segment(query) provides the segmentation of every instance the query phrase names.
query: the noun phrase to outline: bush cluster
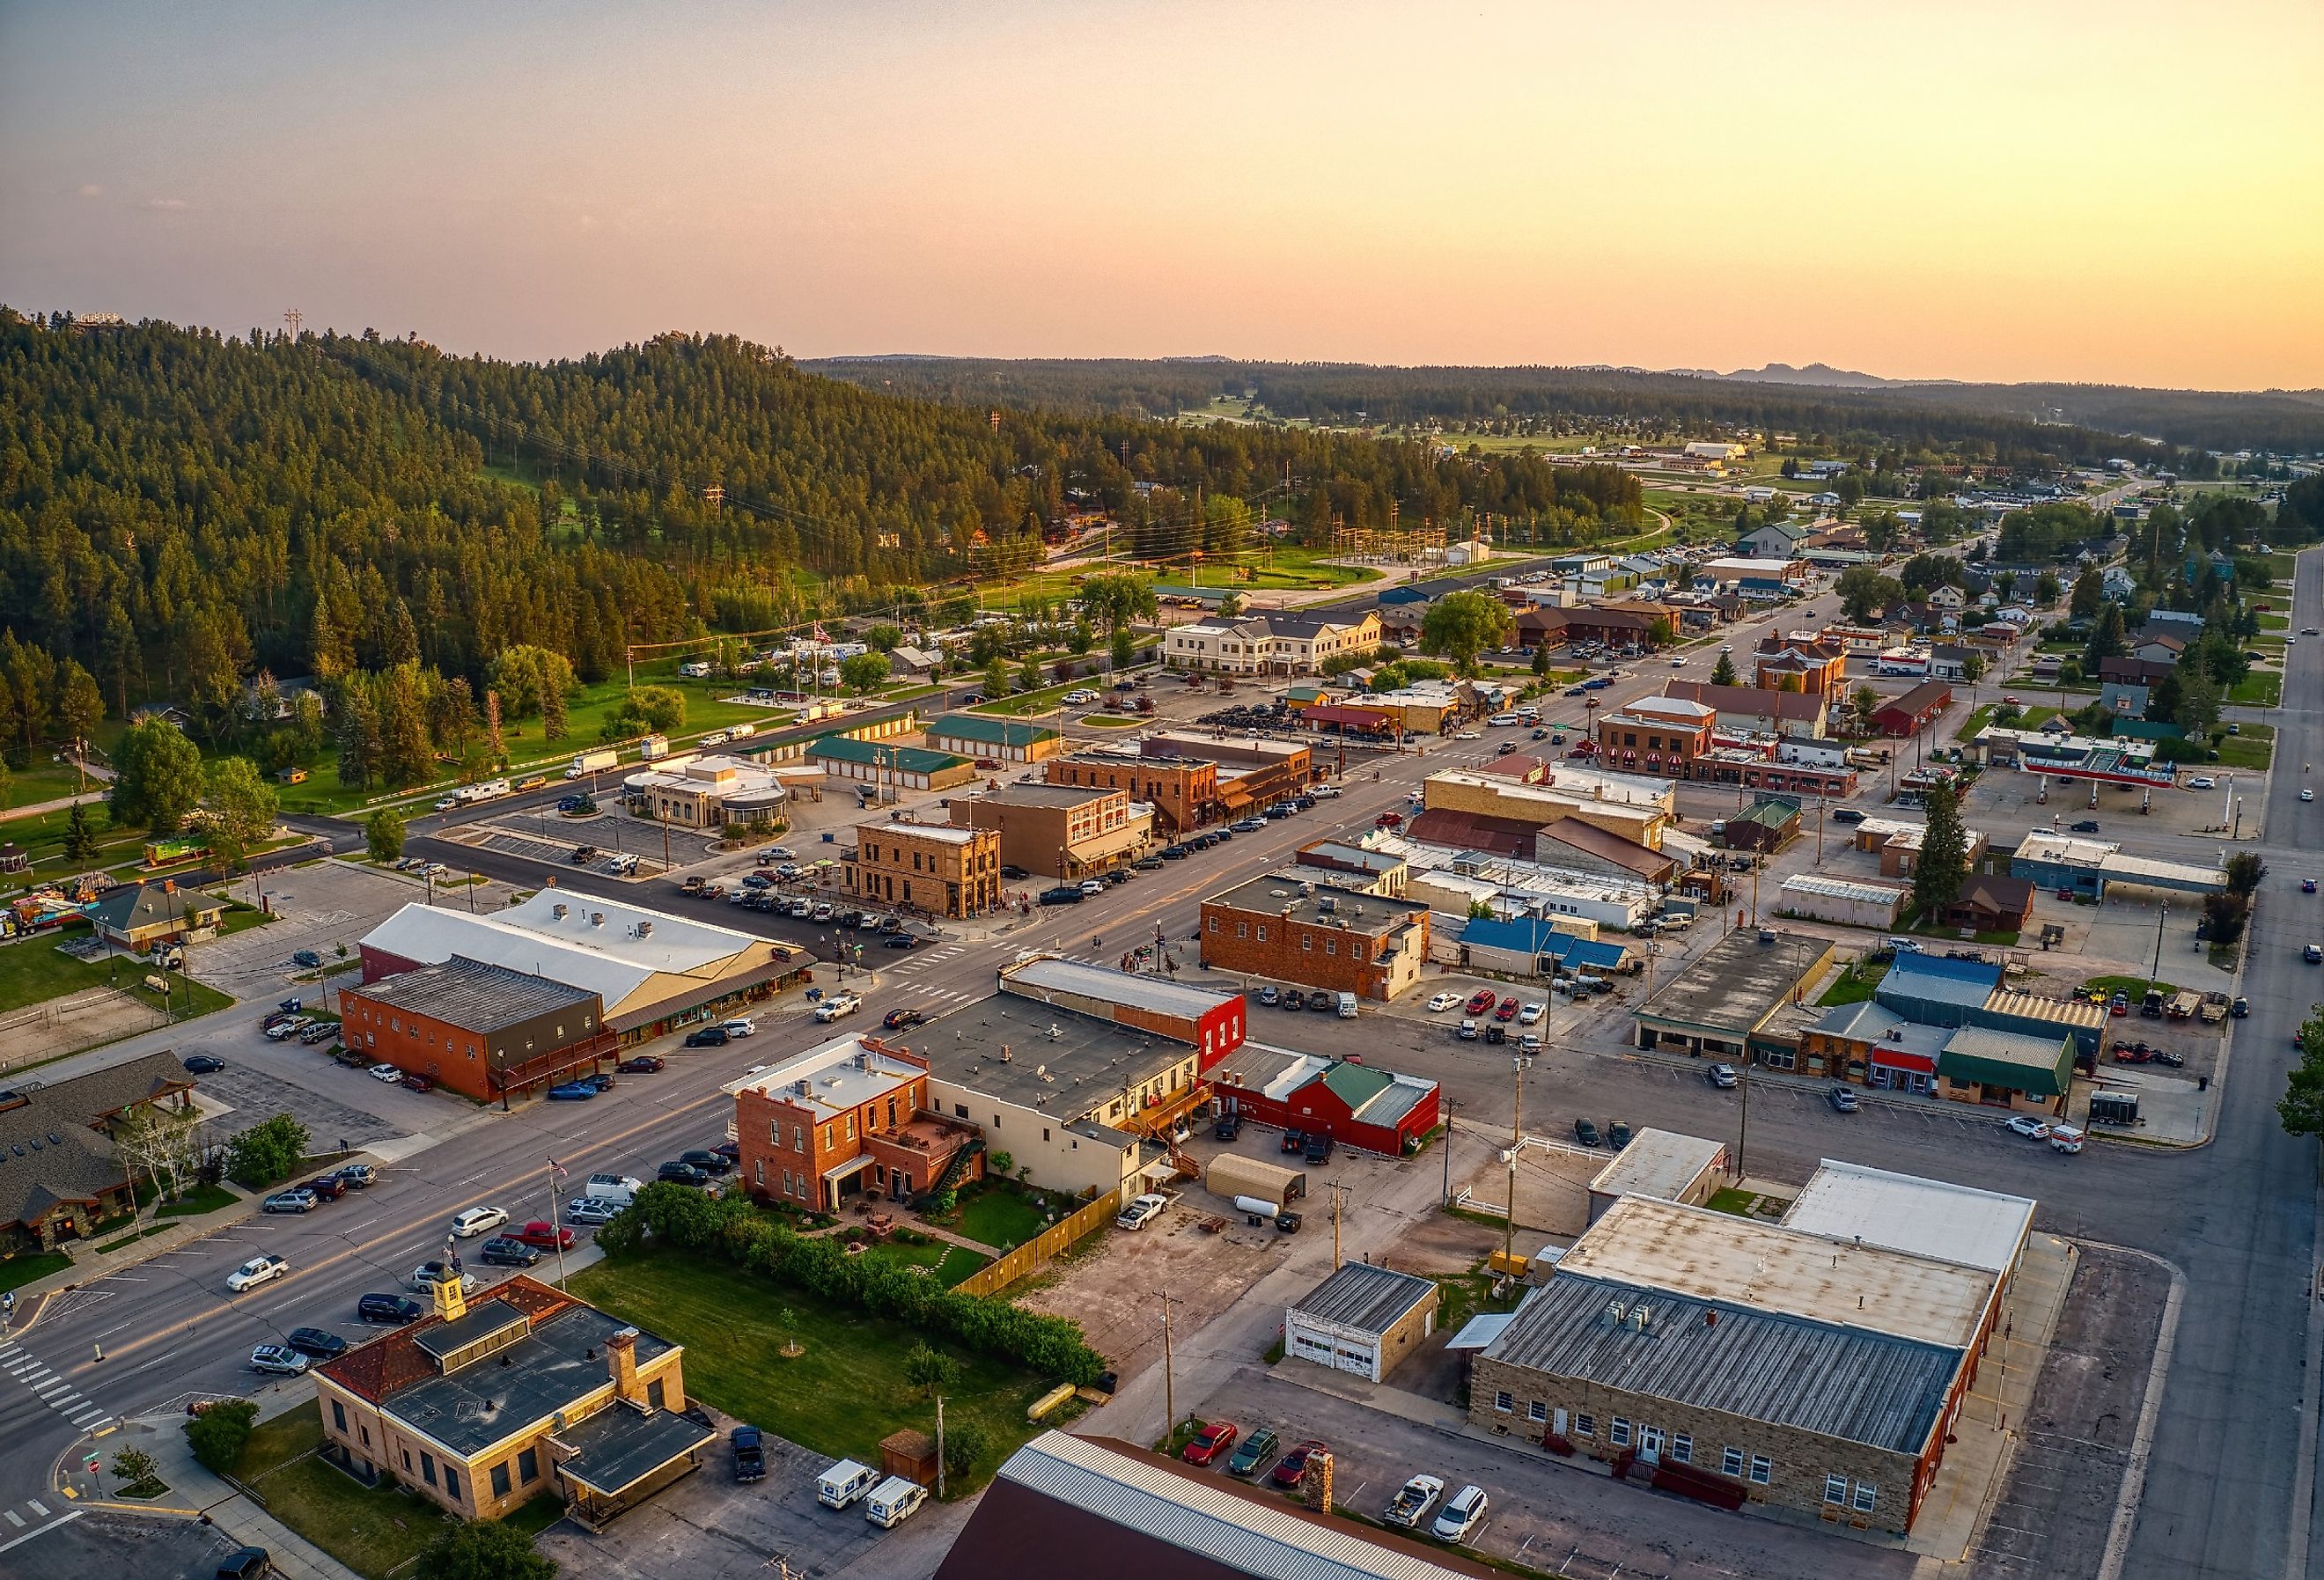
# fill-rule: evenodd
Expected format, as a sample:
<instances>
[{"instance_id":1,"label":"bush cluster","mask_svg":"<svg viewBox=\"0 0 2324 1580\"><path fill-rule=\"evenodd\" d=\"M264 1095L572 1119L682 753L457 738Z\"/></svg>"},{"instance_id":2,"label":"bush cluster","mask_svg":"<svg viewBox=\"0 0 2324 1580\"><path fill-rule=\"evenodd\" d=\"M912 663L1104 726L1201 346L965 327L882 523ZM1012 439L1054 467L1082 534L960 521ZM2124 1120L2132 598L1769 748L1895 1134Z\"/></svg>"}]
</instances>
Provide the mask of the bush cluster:
<instances>
[{"instance_id":1,"label":"bush cluster","mask_svg":"<svg viewBox=\"0 0 2324 1580\"><path fill-rule=\"evenodd\" d=\"M717 1256L756 1274L908 1326L918 1332L948 1336L973 1353L1009 1361L1046 1378L1082 1385L1093 1383L1103 1370L1103 1359L1086 1344L1080 1324L1068 1318L1036 1314L1000 1298L960 1293L891 1262L847 1255L840 1237L804 1238L737 1195L716 1199L681 1186L655 1182L641 1192L633 1204L598 1231L598 1245L611 1258L634 1253L648 1242L694 1253Z\"/></svg>"}]
</instances>

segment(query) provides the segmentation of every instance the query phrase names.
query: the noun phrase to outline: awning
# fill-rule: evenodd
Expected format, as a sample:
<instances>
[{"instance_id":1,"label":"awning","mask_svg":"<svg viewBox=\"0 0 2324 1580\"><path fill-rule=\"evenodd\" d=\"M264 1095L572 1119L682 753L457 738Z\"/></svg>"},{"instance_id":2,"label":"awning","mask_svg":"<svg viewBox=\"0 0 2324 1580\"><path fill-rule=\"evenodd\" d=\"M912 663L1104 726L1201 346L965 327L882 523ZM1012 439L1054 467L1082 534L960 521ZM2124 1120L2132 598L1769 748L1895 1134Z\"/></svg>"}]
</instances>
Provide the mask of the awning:
<instances>
[{"instance_id":1,"label":"awning","mask_svg":"<svg viewBox=\"0 0 2324 1580\"><path fill-rule=\"evenodd\" d=\"M871 1168L875 1162L872 1153L866 1152L825 1170L821 1177L825 1182L836 1183Z\"/></svg>"},{"instance_id":2,"label":"awning","mask_svg":"<svg viewBox=\"0 0 2324 1580\"><path fill-rule=\"evenodd\" d=\"M1932 1056L1886 1046L1876 1046L1869 1060L1873 1067L1933 1076L1936 1070L1936 1058Z\"/></svg>"},{"instance_id":3,"label":"awning","mask_svg":"<svg viewBox=\"0 0 2324 1580\"><path fill-rule=\"evenodd\" d=\"M1445 1347L1450 1350L1481 1350L1489 1346L1517 1315L1517 1313L1483 1314L1474 1317L1447 1341Z\"/></svg>"}]
</instances>

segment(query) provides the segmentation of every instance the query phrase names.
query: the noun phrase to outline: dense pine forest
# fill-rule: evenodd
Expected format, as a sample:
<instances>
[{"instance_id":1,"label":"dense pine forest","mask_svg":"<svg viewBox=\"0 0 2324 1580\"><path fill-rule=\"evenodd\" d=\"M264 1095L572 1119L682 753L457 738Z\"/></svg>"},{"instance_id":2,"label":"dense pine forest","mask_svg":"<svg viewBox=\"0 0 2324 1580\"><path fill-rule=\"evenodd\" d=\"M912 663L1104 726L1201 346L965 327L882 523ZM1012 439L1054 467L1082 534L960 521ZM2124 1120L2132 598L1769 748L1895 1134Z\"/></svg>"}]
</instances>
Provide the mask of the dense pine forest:
<instances>
[{"instance_id":1,"label":"dense pine forest","mask_svg":"<svg viewBox=\"0 0 2324 1580\"><path fill-rule=\"evenodd\" d=\"M781 353L729 337L677 337L543 366L446 356L418 339L221 333L156 323L91 329L0 310L0 621L35 670L17 691L21 744L52 727L67 675L85 670L115 717L149 699L184 706L199 736L226 737L247 682L262 673L366 688L402 673L380 707L469 716L506 650L521 646L560 657L585 685L619 671L625 646L914 600L936 585L1025 567L1075 512L1102 512L1126 528L1131 551L1157 558L1241 549L1269 513L1326 541L1333 527L1454 521L1474 512L1535 521L1549 541L1578 541L1639 522L1637 483L1607 467L1557 468L1532 457L1454 457L1434 447L1244 427L1196 428L1120 416L1004 411L890 394L805 372Z\"/></svg>"}]
</instances>

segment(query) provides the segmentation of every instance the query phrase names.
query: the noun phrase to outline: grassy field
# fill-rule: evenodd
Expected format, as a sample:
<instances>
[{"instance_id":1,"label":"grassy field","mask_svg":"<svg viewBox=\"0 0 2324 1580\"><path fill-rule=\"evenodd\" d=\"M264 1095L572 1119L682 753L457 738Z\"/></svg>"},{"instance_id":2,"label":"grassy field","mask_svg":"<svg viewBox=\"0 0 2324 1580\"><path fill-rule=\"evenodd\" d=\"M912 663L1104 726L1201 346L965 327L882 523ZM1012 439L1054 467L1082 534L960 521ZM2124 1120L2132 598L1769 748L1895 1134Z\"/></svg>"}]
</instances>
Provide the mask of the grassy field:
<instances>
[{"instance_id":1,"label":"grassy field","mask_svg":"<svg viewBox=\"0 0 2324 1580\"><path fill-rule=\"evenodd\" d=\"M1018 693L1002 699L977 704L966 710L976 714L1015 718L1028 718L1048 716L1060 710L1063 696L1073 690L1088 688L1087 679L1077 679L1044 688L1035 691Z\"/></svg>"},{"instance_id":2,"label":"grassy field","mask_svg":"<svg viewBox=\"0 0 2324 1580\"><path fill-rule=\"evenodd\" d=\"M2240 725L2240 734L2223 737L2218 745L2218 761L2220 767L2265 771L2272 763L2274 731L2272 725L2247 723Z\"/></svg>"},{"instance_id":3,"label":"grassy field","mask_svg":"<svg viewBox=\"0 0 2324 1580\"><path fill-rule=\"evenodd\" d=\"M0 946L0 1013L110 984L157 1009L163 1007L163 999L142 985L145 970L135 963L119 960L89 964L60 952L54 945L66 938L86 936L85 926L77 925L60 933L42 934ZM231 999L202 984L175 975L170 976L180 1018L189 1018L227 1006Z\"/></svg>"},{"instance_id":4,"label":"grassy field","mask_svg":"<svg viewBox=\"0 0 2324 1580\"><path fill-rule=\"evenodd\" d=\"M33 765L10 771L8 784L0 795L0 816L5 816L8 810L75 794L82 789L103 789L99 781L81 781L71 764L52 762L44 758Z\"/></svg>"},{"instance_id":5,"label":"grassy field","mask_svg":"<svg viewBox=\"0 0 2324 1580\"><path fill-rule=\"evenodd\" d=\"M586 1269L568 1280L573 1292L620 1317L685 1345L688 1389L707 1403L820 1453L878 1464L880 1439L907 1426L934 1434L935 1406L898 1375L900 1358L925 1336L895 1323L823 1303L806 1290L784 1287L725 1264L679 1253L651 1252ZM983 1482L1012 1450L1040 1428L1027 1423L1026 1410L1047 1388L1039 1378L938 1342L959 1365L959 1375L946 1392L947 1420L973 1419L988 1428L992 1441L984 1460L950 1484L955 1492ZM779 1350L791 1339L805 1346L797 1359L782 1359Z\"/></svg>"},{"instance_id":6,"label":"grassy field","mask_svg":"<svg viewBox=\"0 0 2324 1580\"><path fill-rule=\"evenodd\" d=\"M945 1225L969 1238L1004 1251L1036 1237L1048 1224L1040 1207L1013 1189L997 1188L963 1197L955 1219Z\"/></svg>"},{"instance_id":7,"label":"grassy field","mask_svg":"<svg viewBox=\"0 0 2324 1580\"><path fill-rule=\"evenodd\" d=\"M1102 728L1130 728L1153 721L1147 716L1104 714L1092 714L1082 716L1077 722L1087 726Z\"/></svg>"},{"instance_id":8,"label":"grassy field","mask_svg":"<svg viewBox=\"0 0 2324 1580\"><path fill-rule=\"evenodd\" d=\"M1955 740L1962 742L1970 741L1990 723L2000 703L1982 704L1970 713L1956 732ZM2015 727L2024 729L2037 728L2048 718L2058 716L2061 711L2059 707L2044 705L2030 705L2021 709L2021 716Z\"/></svg>"},{"instance_id":9,"label":"grassy field","mask_svg":"<svg viewBox=\"0 0 2324 1580\"><path fill-rule=\"evenodd\" d=\"M903 1245L890 1242L876 1245L864 1253L869 1259L901 1265L930 1268L936 1280L945 1288L953 1288L989 1264L992 1259L957 1245L940 1241L920 1245Z\"/></svg>"},{"instance_id":10,"label":"grassy field","mask_svg":"<svg viewBox=\"0 0 2324 1580\"><path fill-rule=\"evenodd\" d=\"M72 1265L70 1257L60 1251L24 1253L0 1259L0 1290L14 1289L36 1280L67 1270Z\"/></svg>"},{"instance_id":11,"label":"grassy field","mask_svg":"<svg viewBox=\"0 0 2324 1580\"><path fill-rule=\"evenodd\" d=\"M161 1218L198 1215L232 1206L238 1199L233 1193L219 1186L197 1182L179 1200L163 1204L154 1215ZM135 1186L135 1199L140 1208L151 1204L155 1193L151 1182Z\"/></svg>"},{"instance_id":12,"label":"grassy field","mask_svg":"<svg viewBox=\"0 0 2324 1580\"><path fill-rule=\"evenodd\" d=\"M1859 960L1850 965L1818 1001L1819 1007L1829 1007L1868 1001L1872 998L1877 984L1886 974L1890 963L1884 961Z\"/></svg>"},{"instance_id":13,"label":"grassy field","mask_svg":"<svg viewBox=\"0 0 2324 1580\"><path fill-rule=\"evenodd\" d=\"M2279 670L2253 669L2229 693L2228 700L2231 704L2271 707L2281 706L2282 677Z\"/></svg>"},{"instance_id":14,"label":"grassy field","mask_svg":"<svg viewBox=\"0 0 2324 1580\"><path fill-rule=\"evenodd\" d=\"M321 1422L315 1409L300 1407L260 1425L252 1435L237 1470L240 1477L263 1499L269 1514L368 1580L384 1580L413 1561L453 1521L419 1496L386 1485L367 1489L314 1454L322 1440Z\"/></svg>"},{"instance_id":15,"label":"grassy field","mask_svg":"<svg viewBox=\"0 0 2324 1580\"><path fill-rule=\"evenodd\" d=\"M2082 994L2098 993L2109 998L2116 992L2126 993L2135 1005L2151 984L2167 995L2173 994L2181 990L2177 984L2161 981L2150 983L2144 978L2123 975L2103 975L2087 979L2080 985Z\"/></svg>"}]
</instances>

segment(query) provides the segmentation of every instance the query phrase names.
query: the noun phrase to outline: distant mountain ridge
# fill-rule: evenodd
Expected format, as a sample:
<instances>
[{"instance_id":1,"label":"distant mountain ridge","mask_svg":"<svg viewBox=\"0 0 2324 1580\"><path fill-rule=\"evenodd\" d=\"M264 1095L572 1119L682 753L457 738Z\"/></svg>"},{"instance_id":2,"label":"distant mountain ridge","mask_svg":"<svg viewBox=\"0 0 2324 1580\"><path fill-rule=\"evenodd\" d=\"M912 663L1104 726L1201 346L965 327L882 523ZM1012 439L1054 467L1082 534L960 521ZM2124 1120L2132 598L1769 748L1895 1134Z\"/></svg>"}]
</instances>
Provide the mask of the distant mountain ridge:
<instances>
[{"instance_id":1,"label":"distant mountain ridge","mask_svg":"<svg viewBox=\"0 0 2324 1580\"><path fill-rule=\"evenodd\" d=\"M1801 366L1772 361L1759 369L1742 369L1719 376L1735 382L1778 383L1816 387L1859 389L1882 388L1910 381L1896 381L1860 372L1837 368L1820 361Z\"/></svg>"}]
</instances>

